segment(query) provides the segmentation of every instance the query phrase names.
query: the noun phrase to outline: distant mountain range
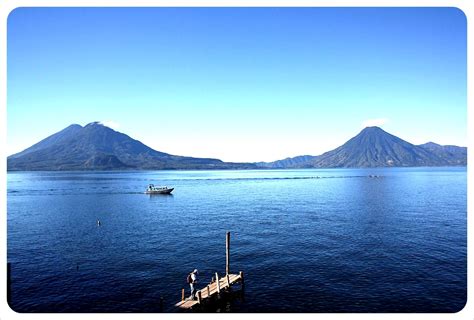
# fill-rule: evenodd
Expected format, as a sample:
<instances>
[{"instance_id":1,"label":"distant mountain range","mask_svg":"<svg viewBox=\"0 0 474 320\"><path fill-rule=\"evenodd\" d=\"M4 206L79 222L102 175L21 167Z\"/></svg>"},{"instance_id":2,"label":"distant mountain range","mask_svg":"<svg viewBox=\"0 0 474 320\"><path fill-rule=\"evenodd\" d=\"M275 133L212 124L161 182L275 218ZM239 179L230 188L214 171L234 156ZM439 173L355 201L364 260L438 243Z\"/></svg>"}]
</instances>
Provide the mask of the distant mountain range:
<instances>
[{"instance_id":1,"label":"distant mountain range","mask_svg":"<svg viewBox=\"0 0 474 320\"><path fill-rule=\"evenodd\" d=\"M455 146L442 146L431 142L420 145L414 145L386 132L378 127L367 127L354 137L341 146L335 149L318 156L301 156L270 162L260 162L256 164L263 168L337 168L360 167L401 167L424 166L467 166L467 148Z\"/></svg>"},{"instance_id":2,"label":"distant mountain range","mask_svg":"<svg viewBox=\"0 0 474 320\"><path fill-rule=\"evenodd\" d=\"M255 169L256 164L246 163L229 163L216 159L178 156L156 151L140 142L131 138L127 135L116 131L97 122L93 122L83 127L75 123L52 135L23 151L7 158L8 171L63 170L105 170L128 169L150 170L171 169Z\"/></svg>"},{"instance_id":3,"label":"distant mountain range","mask_svg":"<svg viewBox=\"0 0 474 320\"><path fill-rule=\"evenodd\" d=\"M431 142L420 145L414 145L388 133L377 127L368 127L341 146L318 156L304 155L271 162L245 163L232 163L210 158L198 158L173 155L154 150L140 142L97 122L93 122L83 127L79 125L74 124L50 136L19 153L12 155L7 158L8 171L63 170L118 170L123 169L150 170L173 169L249 169L268 168L272 169L297 168L334 168L357 167L399 167L422 166L467 166L467 147L443 146Z\"/></svg>"}]
</instances>

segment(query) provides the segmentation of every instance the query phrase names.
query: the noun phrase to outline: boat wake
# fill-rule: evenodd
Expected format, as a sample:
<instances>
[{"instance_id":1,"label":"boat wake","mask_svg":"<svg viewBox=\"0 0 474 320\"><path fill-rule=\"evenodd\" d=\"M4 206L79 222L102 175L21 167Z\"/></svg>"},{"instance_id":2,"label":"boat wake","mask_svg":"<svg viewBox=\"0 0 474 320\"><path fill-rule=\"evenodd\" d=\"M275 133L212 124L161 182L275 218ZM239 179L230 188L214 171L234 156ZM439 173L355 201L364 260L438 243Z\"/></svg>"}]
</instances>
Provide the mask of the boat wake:
<instances>
[{"instance_id":1,"label":"boat wake","mask_svg":"<svg viewBox=\"0 0 474 320\"><path fill-rule=\"evenodd\" d=\"M131 190L130 191L116 188L118 187L101 186L87 189L85 188L73 189L75 188L67 189L50 189L11 189L7 191L8 196L29 196L36 195L40 196L57 195L62 195L66 196L73 195L95 195L99 196L108 195L139 195L147 194L143 191L137 191L133 188L126 188ZM163 179L162 182L177 185L185 181L215 181L219 182L226 181L276 181L299 180L337 179L377 179L384 178L384 176L374 175L362 175L342 176L333 175L331 176L322 176L280 177L244 177L206 178L169 179Z\"/></svg>"}]
</instances>

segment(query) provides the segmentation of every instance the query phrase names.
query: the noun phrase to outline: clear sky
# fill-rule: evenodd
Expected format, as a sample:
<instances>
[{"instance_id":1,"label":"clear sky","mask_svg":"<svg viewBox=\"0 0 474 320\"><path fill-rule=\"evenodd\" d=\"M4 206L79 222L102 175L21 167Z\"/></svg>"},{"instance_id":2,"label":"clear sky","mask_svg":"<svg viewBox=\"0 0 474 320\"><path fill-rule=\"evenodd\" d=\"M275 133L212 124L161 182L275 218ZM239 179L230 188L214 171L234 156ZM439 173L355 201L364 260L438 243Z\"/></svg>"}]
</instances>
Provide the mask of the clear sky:
<instances>
[{"instance_id":1,"label":"clear sky","mask_svg":"<svg viewBox=\"0 0 474 320\"><path fill-rule=\"evenodd\" d=\"M180 155L217 158L227 161L271 161L304 154L317 155L341 145L368 124L378 124L385 130L415 144L431 141L443 144L467 145L466 22L464 14L456 8L21 8L13 11L8 18L7 58L8 72L7 80L8 154L18 152L73 123L84 124L99 120L159 151Z\"/></svg>"}]
</instances>

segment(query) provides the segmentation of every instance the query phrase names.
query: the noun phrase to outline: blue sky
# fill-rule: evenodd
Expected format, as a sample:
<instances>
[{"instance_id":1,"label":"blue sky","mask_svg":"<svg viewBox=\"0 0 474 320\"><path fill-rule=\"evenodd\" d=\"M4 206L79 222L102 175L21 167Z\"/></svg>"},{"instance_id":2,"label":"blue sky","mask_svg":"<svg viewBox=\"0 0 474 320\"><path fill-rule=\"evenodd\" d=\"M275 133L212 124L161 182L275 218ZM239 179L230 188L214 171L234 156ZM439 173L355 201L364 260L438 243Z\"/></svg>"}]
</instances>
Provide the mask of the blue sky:
<instances>
[{"instance_id":1,"label":"blue sky","mask_svg":"<svg viewBox=\"0 0 474 320\"><path fill-rule=\"evenodd\" d=\"M8 153L15 153L73 123L84 125L93 121L102 121L159 151L188 156L219 158L226 161L268 161L305 154L317 155L338 146L356 134L367 124L378 124L387 131L415 144L431 141L443 144L467 145L466 22L464 14L456 8L19 8L10 13L7 29L7 81Z\"/></svg>"}]
</instances>

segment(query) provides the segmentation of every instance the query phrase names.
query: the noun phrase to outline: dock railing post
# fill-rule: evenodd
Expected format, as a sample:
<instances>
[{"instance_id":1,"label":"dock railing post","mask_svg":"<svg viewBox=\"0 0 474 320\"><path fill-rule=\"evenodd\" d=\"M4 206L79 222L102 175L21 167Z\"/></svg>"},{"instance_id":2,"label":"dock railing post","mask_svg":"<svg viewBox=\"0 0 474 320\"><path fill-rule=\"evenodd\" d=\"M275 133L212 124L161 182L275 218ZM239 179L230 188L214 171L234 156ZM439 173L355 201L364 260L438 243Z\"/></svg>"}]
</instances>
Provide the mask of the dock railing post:
<instances>
[{"instance_id":1,"label":"dock railing post","mask_svg":"<svg viewBox=\"0 0 474 320\"><path fill-rule=\"evenodd\" d=\"M185 299L185 290L183 287L182 292L182 300L180 301L184 301Z\"/></svg>"},{"instance_id":2,"label":"dock railing post","mask_svg":"<svg viewBox=\"0 0 474 320\"><path fill-rule=\"evenodd\" d=\"M227 274L226 277L227 285L229 288L230 290L230 281L229 274Z\"/></svg>"},{"instance_id":3,"label":"dock railing post","mask_svg":"<svg viewBox=\"0 0 474 320\"><path fill-rule=\"evenodd\" d=\"M201 304L202 298L201 294L201 290L200 289L197 293L198 303Z\"/></svg>"},{"instance_id":4,"label":"dock railing post","mask_svg":"<svg viewBox=\"0 0 474 320\"><path fill-rule=\"evenodd\" d=\"M220 282L218 273L217 272L215 273L216 277L216 284L217 292L220 293Z\"/></svg>"},{"instance_id":5,"label":"dock railing post","mask_svg":"<svg viewBox=\"0 0 474 320\"><path fill-rule=\"evenodd\" d=\"M210 287L211 286L207 285L207 293L208 299L210 296Z\"/></svg>"},{"instance_id":6,"label":"dock railing post","mask_svg":"<svg viewBox=\"0 0 474 320\"><path fill-rule=\"evenodd\" d=\"M245 291L244 278L244 274L241 270L239 273L241 286L241 291L240 289L241 297L242 301L245 301Z\"/></svg>"},{"instance_id":7,"label":"dock railing post","mask_svg":"<svg viewBox=\"0 0 474 320\"><path fill-rule=\"evenodd\" d=\"M226 232L226 274L229 274L230 272L230 232Z\"/></svg>"}]
</instances>

